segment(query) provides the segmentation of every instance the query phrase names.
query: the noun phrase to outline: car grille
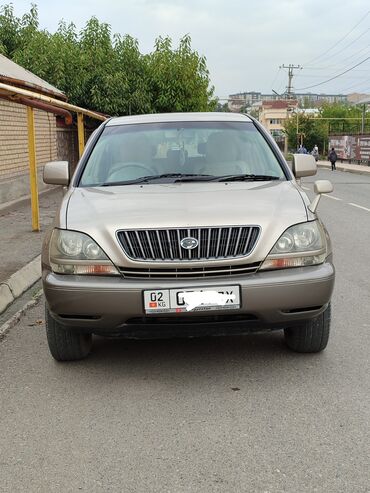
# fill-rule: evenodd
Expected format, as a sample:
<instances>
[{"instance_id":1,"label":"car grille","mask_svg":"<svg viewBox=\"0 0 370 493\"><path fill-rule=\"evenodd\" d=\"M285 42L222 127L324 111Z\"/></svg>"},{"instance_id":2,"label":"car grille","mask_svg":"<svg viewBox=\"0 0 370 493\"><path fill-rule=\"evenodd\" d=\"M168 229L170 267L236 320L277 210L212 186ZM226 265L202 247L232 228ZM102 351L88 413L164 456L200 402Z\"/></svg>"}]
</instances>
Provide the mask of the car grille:
<instances>
[{"instance_id":1,"label":"car grille","mask_svg":"<svg viewBox=\"0 0 370 493\"><path fill-rule=\"evenodd\" d=\"M177 229L154 229L117 231L117 237L122 247L128 257L135 260L162 261L175 261L182 260L186 261L223 259L247 256L255 246L260 230L259 226L239 226L235 227L201 228ZM188 250L181 247L180 242L187 237L195 238L199 244L194 249Z\"/></svg>"},{"instance_id":2,"label":"car grille","mask_svg":"<svg viewBox=\"0 0 370 493\"><path fill-rule=\"evenodd\" d=\"M164 279L183 278L190 279L194 278L236 276L234 275L251 274L256 272L260 266L260 262L245 264L239 265L211 267L179 268L127 268L125 267L120 269L121 274L126 278L137 278Z\"/></svg>"}]
</instances>

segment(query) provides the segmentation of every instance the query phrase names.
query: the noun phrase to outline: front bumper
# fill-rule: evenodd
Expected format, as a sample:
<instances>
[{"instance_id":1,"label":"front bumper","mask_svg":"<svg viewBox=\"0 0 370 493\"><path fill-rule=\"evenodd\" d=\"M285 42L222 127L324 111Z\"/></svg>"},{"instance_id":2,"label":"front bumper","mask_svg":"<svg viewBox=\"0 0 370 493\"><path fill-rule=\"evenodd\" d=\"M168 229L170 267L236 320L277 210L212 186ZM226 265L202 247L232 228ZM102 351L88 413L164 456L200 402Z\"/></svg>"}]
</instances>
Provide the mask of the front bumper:
<instances>
[{"instance_id":1,"label":"front bumper","mask_svg":"<svg viewBox=\"0 0 370 493\"><path fill-rule=\"evenodd\" d=\"M335 273L331 261L318 266L261 272L251 275L207 279L135 280L116 277L78 276L61 275L55 274L45 269L43 273L43 285L46 299L52 316L63 325L102 334L119 334L129 336L141 335L152 336L167 329L169 333L175 335L176 331L183 331L191 335L213 332L227 334L296 326L303 321L317 317L328 305L333 290ZM241 285L241 308L237 310L220 310L212 312L193 312L177 314L165 314L167 316L145 315L143 304L143 290L150 289L195 288L218 286Z\"/></svg>"}]
</instances>

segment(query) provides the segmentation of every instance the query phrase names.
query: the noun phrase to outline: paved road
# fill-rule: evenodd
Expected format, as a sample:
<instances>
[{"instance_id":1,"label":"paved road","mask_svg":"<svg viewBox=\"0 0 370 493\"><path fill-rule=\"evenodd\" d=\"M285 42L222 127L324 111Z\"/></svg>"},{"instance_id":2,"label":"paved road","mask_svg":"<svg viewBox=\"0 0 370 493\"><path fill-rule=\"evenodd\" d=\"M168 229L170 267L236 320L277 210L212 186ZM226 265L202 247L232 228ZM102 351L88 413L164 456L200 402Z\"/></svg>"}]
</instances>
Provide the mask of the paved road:
<instances>
[{"instance_id":1,"label":"paved road","mask_svg":"<svg viewBox=\"0 0 370 493\"><path fill-rule=\"evenodd\" d=\"M320 171L320 178L330 177L336 184L333 195L343 200L322 199L320 210L334 241L337 281L333 302L333 328L330 343L326 351L319 355L299 355L286 351L280 333L254 335L243 338L155 341L117 341L96 339L93 355L85 361L71 364L57 364L48 355L44 333L42 307L34 308L0 344L0 490L7 492L184 492L370 492L370 364L370 287L369 276L370 254L370 212L348 204L353 203L370 209L370 177ZM303 185L311 188L313 179L306 179Z\"/></svg>"}]
</instances>

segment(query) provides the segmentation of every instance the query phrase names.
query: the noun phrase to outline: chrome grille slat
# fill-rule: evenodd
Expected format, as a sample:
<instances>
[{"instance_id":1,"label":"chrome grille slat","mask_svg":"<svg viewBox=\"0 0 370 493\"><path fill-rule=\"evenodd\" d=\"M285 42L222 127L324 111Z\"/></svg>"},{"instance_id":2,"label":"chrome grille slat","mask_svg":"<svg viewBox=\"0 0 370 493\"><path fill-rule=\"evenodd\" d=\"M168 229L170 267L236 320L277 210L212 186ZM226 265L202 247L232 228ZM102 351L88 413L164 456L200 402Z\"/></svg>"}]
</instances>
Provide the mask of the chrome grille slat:
<instances>
[{"instance_id":1,"label":"chrome grille slat","mask_svg":"<svg viewBox=\"0 0 370 493\"><path fill-rule=\"evenodd\" d=\"M217 235L217 244L215 254L216 259L218 256L220 242L221 234L221 228L218 228Z\"/></svg>"},{"instance_id":2,"label":"chrome grille slat","mask_svg":"<svg viewBox=\"0 0 370 493\"><path fill-rule=\"evenodd\" d=\"M182 259L182 249L180 243L181 239L180 236L180 232L177 228L177 235L178 243L179 259Z\"/></svg>"},{"instance_id":3,"label":"chrome grille slat","mask_svg":"<svg viewBox=\"0 0 370 493\"><path fill-rule=\"evenodd\" d=\"M192 259L192 250L188 250L188 256L189 260ZM190 229L187 229L187 236L189 237L191 236Z\"/></svg>"},{"instance_id":4,"label":"chrome grille slat","mask_svg":"<svg viewBox=\"0 0 370 493\"><path fill-rule=\"evenodd\" d=\"M122 236L122 240L127 242L127 246L129 247L129 256L135 255L134 254L134 252L133 247L130 240L129 236L127 232L124 232Z\"/></svg>"},{"instance_id":5,"label":"chrome grille slat","mask_svg":"<svg viewBox=\"0 0 370 493\"><path fill-rule=\"evenodd\" d=\"M235 276L245 274L251 274L255 273L260 265L258 261L257 263L234 265L230 265L215 267L208 267L174 268L170 269L166 268L130 268L122 267L120 270L121 274L126 278L147 278L156 279L191 278Z\"/></svg>"},{"instance_id":6,"label":"chrome grille slat","mask_svg":"<svg viewBox=\"0 0 370 493\"><path fill-rule=\"evenodd\" d=\"M167 237L171 260L173 260L174 256L173 255L172 246L170 236L170 234L168 230L166 230Z\"/></svg>"},{"instance_id":7,"label":"chrome grille slat","mask_svg":"<svg viewBox=\"0 0 370 493\"><path fill-rule=\"evenodd\" d=\"M159 247L161 258L162 259L164 259L163 251L160 238L159 232L160 231L156 230L156 234Z\"/></svg>"},{"instance_id":8,"label":"chrome grille slat","mask_svg":"<svg viewBox=\"0 0 370 493\"><path fill-rule=\"evenodd\" d=\"M154 259L155 259L155 257L152 246L150 241L149 234L149 233L146 229L145 233L147 238L148 243L151 253L151 258Z\"/></svg>"},{"instance_id":9,"label":"chrome grille slat","mask_svg":"<svg viewBox=\"0 0 370 493\"><path fill-rule=\"evenodd\" d=\"M248 233L247 240L246 240L244 249L243 253L245 254L245 253L248 249L248 247L250 240L252 232L252 231L251 227Z\"/></svg>"},{"instance_id":10,"label":"chrome grille slat","mask_svg":"<svg viewBox=\"0 0 370 493\"><path fill-rule=\"evenodd\" d=\"M238 248L241 234L242 228L239 228L238 234L235 247L233 254L234 258L237 254Z\"/></svg>"},{"instance_id":11,"label":"chrome grille slat","mask_svg":"<svg viewBox=\"0 0 370 493\"><path fill-rule=\"evenodd\" d=\"M209 258L210 250L210 245L211 231L209 227L206 231L207 231L207 253L206 257L207 259Z\"/></svg>"},{"instance_id":12,"label":"chrome grille slat","mask_svg":"<svg viewBox=\"0 0 370 493\"><path fill-rule=\"evenodd\" d=\"M229 247L230 239L232 231L232 228L229 228L228 231L226 244L225 251L225 255L223 256L228 257L229 255L228 251Z\"/></svg>"},{"instance_id":13,"label":"chrome grille slat","mask_svg":"<svg viewBox=\"0 0 370 493\"><path fill-rule=\"evenodd\" d=\"M135 236L135 243L136 247L139 251L140 252L139 254L141 258L145 258L145 255L143 249L142 249L138 233L139 232L135 231L133 236L132 238L133 240ZM140 254L141 252L141 256Z\"/></svg>"},{"instance_id":14,"label":"chrome grille slat","mask_svg":"<svg viewBox=\"0 0 370 493\"><path fill-rule=\"evenodd\" d=\"M133 260L162 262L175 261L182 261L186 262L193 261L212 260L243 257L249 255L257 242L260 230L259 226L225 226L223 227L203 227L171 229L146 229L117 231L117 238L126 255ZM197 238L198 244L194 249L186 250L181 247L181 240L186 237Z\"/></svg>"}]
</instances>

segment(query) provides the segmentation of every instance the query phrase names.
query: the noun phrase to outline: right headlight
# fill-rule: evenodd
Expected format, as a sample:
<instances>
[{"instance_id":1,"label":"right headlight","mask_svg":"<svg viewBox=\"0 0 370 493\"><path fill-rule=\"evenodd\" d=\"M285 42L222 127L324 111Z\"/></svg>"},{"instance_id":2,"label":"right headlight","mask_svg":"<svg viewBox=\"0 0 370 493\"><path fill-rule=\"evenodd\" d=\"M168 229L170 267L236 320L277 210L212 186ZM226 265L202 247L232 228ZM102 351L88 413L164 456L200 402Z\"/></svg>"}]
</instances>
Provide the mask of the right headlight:
<instances>
[{"instance_id":1,"label":"right headlight","mask_svg":"<svg viewBox=\"0 0 370 493\"><path fill-rule=\"evenodd\" d=\"M265 270L278 269L323 264L327 255L327 246L325 233L321 225L318 221L311 221L309 222L301 223L290 227L281 235L259 269Z\"/></svg>"},{"instance_id":2,"label":"right headlight","mask_svg":"<svg viewBox=\"0 0 370 493\"><path fill-rule=\"evenodd\" d=\"M84 233L76 231L60 229L54 229L50 242L50 264L53 272L62 274L89 275L119 275L119 272L107 256L95 241L89 236Z\"/></svg>"}]
</instances>

